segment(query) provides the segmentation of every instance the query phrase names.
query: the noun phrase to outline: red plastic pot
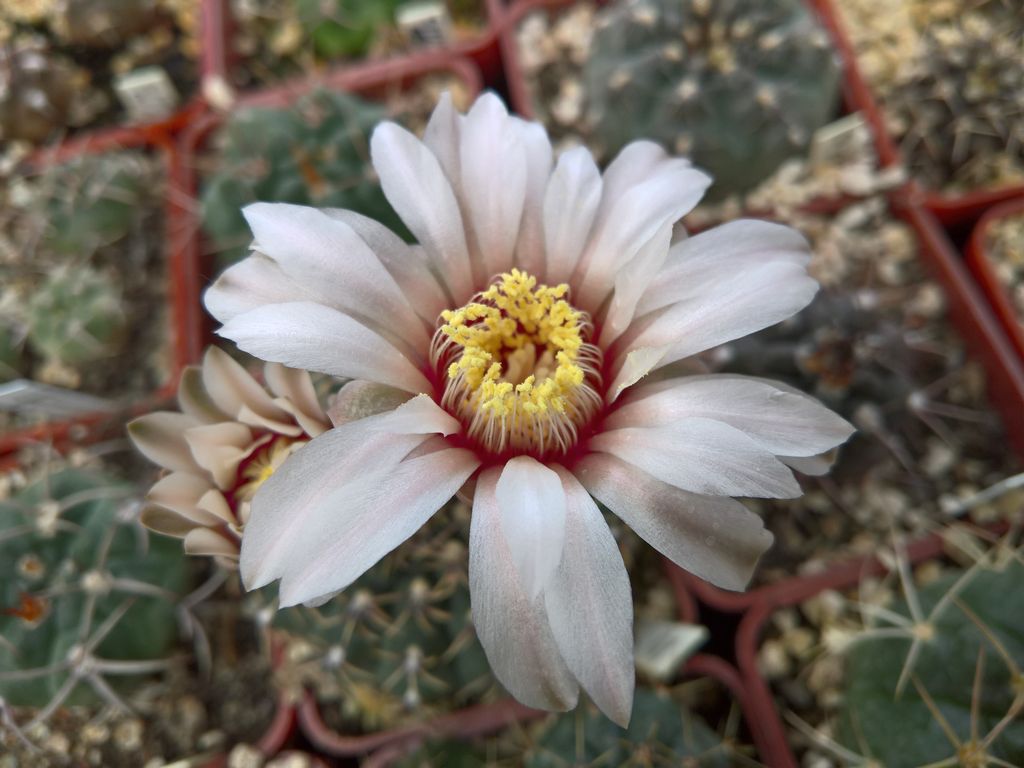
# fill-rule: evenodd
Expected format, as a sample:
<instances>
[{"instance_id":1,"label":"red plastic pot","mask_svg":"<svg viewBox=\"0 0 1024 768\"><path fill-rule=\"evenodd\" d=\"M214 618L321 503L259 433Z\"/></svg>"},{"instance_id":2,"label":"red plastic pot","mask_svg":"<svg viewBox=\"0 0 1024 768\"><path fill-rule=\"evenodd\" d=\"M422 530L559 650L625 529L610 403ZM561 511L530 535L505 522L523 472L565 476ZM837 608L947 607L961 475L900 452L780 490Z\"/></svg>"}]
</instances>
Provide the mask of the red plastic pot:
<instances>
[{"instance_id":1,"label":"red plastic pot","mask_svg":"<svg viewBox=\"0 0 1024 768\"><path fill-rule=\"evenodd\" d=\"M200 347L212 340L210 321L201 308L201 292L214 276L195 201L201 188L196 161L206 142L225 119L220 113L208 112L189 124L178 138L178 149L171 175L170 204L173 209L175 225L172 233L171 246L174 261L190 269L187 301L195 308L194 327L190 329L200 341ZM371 98L389 88L403 88L428 75L443 73L454 75L464 84L471 95L479 94L482 84L479 72L471 62L445 53L433 52L404 58L369 63L361 66L328 70L310 77L286 81L274 87L242 96L234 107L283 107L292 104L304 95L318 89L350 91Z\"/></svg>"},{"instance_id":2,"label":"red plastic pot","mask_svg":"<svg viewBox=\"0 0 1024 768\"><path fill-rule=\"evenodd\" d=\"M851 109L861 111L870 126L882 167L900 165L902 161L898 146L887 127L882 107L860 71L854 48L843 27L833 0L808 0L818 11L844 61L846 99ZM947 194L925 189L916 182L910 182L905 191L907 198L936 216L943 225L950 227L971 223L990 207L999 203L1024 194L1024 185L1018 184L958 194Z\"/></svg>"},{"instance_id":3,"label":"red plastic pot","mask_svg":"<svg viewBox=\"0 0 1024 768\"><path fill-rule=\"evenodd\" d=\"M990 227L1002 219L1024 214L1024 195L990 209L981 219L971 235L967 248L967 264L995 311L1022 360L1024 360L1024 318L1014 305L1005 286L996 274L994 266L987 253L987 240Z\"/></svg>"},{"instance_id":4,"label":"red plastic pot","mask_svg":"<svg viewBox=\"0 0 1024 768\"><path fill-rule=\"evenodd\" d=\"M228 0L202 0L202 45L201 70L202 89L208 97L211 84L220 84L231 88L233 70L239 65L233 44L235 26ZM502 64L498 43L498 28L507 11L500 0L484 0L487 23L478 36L441 48L433 48L397 57L401 59L419 59L425 62L435 61L440 58L455 57L467 59L474 63L488 86L496 86L501 82ZM359 70L385 63L389 59L372 59L362 62L336 62L327 68L336 71Z\"/></svg>"},{"instance_id":5,"label":"red plastic pot","mask_svg":"<svg viewBox=\"0 0 1024 768\"><path fill-rule=\"evenodd\" d=\"M181 368L198 359L200 353L198 288L194 283L196 270L182 260L186 255L172 248L165 248L167 293L169 303L170 379L155 392L118 411L83 415L67 420L46 422L0 435L0 457L29 444L48 441L59 448L73 442L87 442L105 434L121 434L126 416L150 411L175 395ZM134 128L120 127L81 136L56 146L39 149L28 161L30 168L39 169L69 161L79 156L100 154L123 149L140 149L159 154L165 171L169 190L172 181L176 150L169 131L184 125L197 114L199 108L194 105L179 113L168 123ZM180 214L172 194L164 203L167 241L173 242Z\"/></svg>"}]
</instances>

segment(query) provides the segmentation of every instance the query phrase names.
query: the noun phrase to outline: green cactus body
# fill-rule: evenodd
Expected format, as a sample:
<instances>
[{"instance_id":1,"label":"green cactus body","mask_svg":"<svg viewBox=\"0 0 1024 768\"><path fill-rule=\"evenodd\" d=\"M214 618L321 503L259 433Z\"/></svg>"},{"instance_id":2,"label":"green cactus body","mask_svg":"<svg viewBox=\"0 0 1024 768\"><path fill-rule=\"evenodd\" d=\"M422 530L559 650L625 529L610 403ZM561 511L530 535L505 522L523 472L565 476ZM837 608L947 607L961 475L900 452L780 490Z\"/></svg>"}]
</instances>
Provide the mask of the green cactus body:
<instances>
[{"instance_id":1,"label":"green cactus body","mask_svg":"<svg viewBox=\"0 0 1024 768\"><path fill-rule=\"evenodd\" d=\"M671 151L686 155L715 177L714 197L744 192L769 176L784 160L804 152L814 131L830 120L835 112L840 72L828 35L799 0L629 0L614 4L600 14L584 76L590 128L601 149L609 157L630 141L645 138L655 140Z\"/></svg>"},{"instance_id":2,"label":"green cactus body","mask_svg":"<svg viewBox=\"0 0 1024 768\"><path fill-rule=\"evenodd\" d=\"M318 56L325 59L342 58L354 58L364 56L369 52L379 31L383 28L394 26L394 10L403 0L384 0L380 2L367 2L357 0L298 0L296 7L298 17Z\"/></svg>"},{"instance_id":3,"label":"green cactus body","mask_svg":"<svg viewBox=\"0 0 1024 768\"><path fill-rule=\"evenodd\" d=\"M24 41L0 46L0 143L17 140L32 142L42 142L62 129L70 112L75 91L74 77L75 69L70 61L51 51L40 41Z\"/></svg>"},{"instance_id":4,"label":"green cactus body","mask_svg":"<svg viewBox=\"0 0 1024 768\"><path fill-rule=\"evenodd\" d=\"M63 267L53 272L32 296L27 309L28 340L34 350L48 359L73 366L92 362L116 354L123 344L127 331L127 321L120 291L108 278L87 267Z\"/></svg>"},{"instance_id":5,"label":"green cactus body","mask_svg":"<svg viewBox=\"0 0 1024 768\"><path fill-rule=\"evenodd\" d=\"M974 11L927 29L922 36L920 54L907 66L886 101L912 173L935 189L951 184L969 189L1024 179L1024 128L1020 116L1020 106L1024 101L1024 35L1019 18L1015 21Z\"/></svg>"},{"instance_id":6,"label":"green cactus body","mask_svg":"<svg viewBox=\"0 0 1024 768\"><path fill-rule=\"evenodd\" d=\"M217 173L210 178L202 193L203 226L219 247L218 265L224 267L242 257L252 239L240 209L253 201L280 202L350 209L378 220L403 236L408 233L386 200L369 163L369 135L374 126L389 115L383 108L344 93L320 91L303 98L296 107L288 109L253 108L236 115L228 122L219 139L219 164Z\"/></svg>"},{"instance_id":7,"label":"green cactus body","mask_svg":"<svg viewBox=\"0 0 1024 768\"><path fill-rule=\"evenodd\" d=\"M93 48L113 48L123 44L134 36L141 34L152 28L157 21L158 11L156 0L59 0L53 12L51 25L57 35L65 44Z\"/></svg>"},{"instance_id":8,"label":"green cactus body","mask_svg":"<svg viewBox=\"0 0 1024 768\"><path fill-rule=\"evenodd\" d=\"M176 632L175 601L185 586L186 563L177 542L158 537L149 538L133 518L132 488L95 471L66 469L43 478L0 507L0 697L14 706L43 707L63 693L68 704L94 701L104 682L154 672L174 641Z\"/></svg>"},{"instance_id":9,"label":"green cactus body","mask_svg":"<svg viewBox=\"0 0 1024 768\"><path fill-rule=\"evenodd\" d=\"M103 155L85 156L49 170L41 183L42 199L38 202L45 210L47 226L43 236L43 247L57 255L73 257L87 255L128 235L139 219L139 208L148 200L147 185L152 183L146 164L139 161L138 157L123 152Z\"/></svg>"},{"instance_id":10,"label":"green cactus body","mask_svg":"<svg viewBox=\"0 0 1024 768\"><path fill-rule=\"evenodd\" d=\"M896 692L913 641L910 637L872 636L869 629L847 651L845 705L839 724L842 743L888 768L900 768L925 765L959 765L971 768L994 764L986 756L1004 760L998 765L1024 765L1024 637L1020 621L1024 614L1024 565L1018 556L1000 564L980 567L972 575L957 571L920 590L918 597L923 614L927 616L941 600L946 602L930 622L917 624L919 652L910 663L910 684ZM909 616L907 603L894 607L900 615ZM961 745L954 745L946 731L947 724ZM942 723L930 706L941 712Z\"/></svg>"},{"instance_id":11,"label":"green cactus body","mask_svg":"<svg viewBox=\"0 0 1024 768\"><path fill-rule=\"evenodd\" d=\"M724 748L721 738L699 717L686 711L666 693L641 688L636 691L630 728L623 730L612 725L592 706L584 705L581 712L571 713L557 717L538 735L535 745L527 751L524 762L527 768L556 768L568 764L582 766L613 765L617 766L672 765L685 764L685 758L700 758L700 765L723 768L733 764L728 750Z\"/></svg>"},{"instance_id":12,"label":"green cactus body","mask_svg":"<svg viewBox=\"0 0 1024 768\"><path fill-rule=\"evenodd\" d=\"M612 724L588 701L572 712L552 716L525 731L517 728L483 744L451 741L429 744L395 764L403 768L480 768L497 765L522 766L529 768L577 768L605 766L706 766L713 768L735 765L735 750L699 716L687 710L665 692L640 687L636 692L632 719L628 729L622 729Z\"/></svg>"},{"instance_id":13,"label":"green cactus body","mask_svg":"<svg viewBox=\"0 0 1024 768\"><path fill-rule=\"evenodd\" d=\"M411 539L369 571L337 597L318 608L295 607L277 611L272 622L286 639L286 664L297 683L314 686L321 702L340 702L340 726L349 731L377 730L464 706L497 694L497 687L469 618L470 606L466 579L467 549L458 532L469 525L454 525L444 511Z\"/></svg>"}]
</instances>

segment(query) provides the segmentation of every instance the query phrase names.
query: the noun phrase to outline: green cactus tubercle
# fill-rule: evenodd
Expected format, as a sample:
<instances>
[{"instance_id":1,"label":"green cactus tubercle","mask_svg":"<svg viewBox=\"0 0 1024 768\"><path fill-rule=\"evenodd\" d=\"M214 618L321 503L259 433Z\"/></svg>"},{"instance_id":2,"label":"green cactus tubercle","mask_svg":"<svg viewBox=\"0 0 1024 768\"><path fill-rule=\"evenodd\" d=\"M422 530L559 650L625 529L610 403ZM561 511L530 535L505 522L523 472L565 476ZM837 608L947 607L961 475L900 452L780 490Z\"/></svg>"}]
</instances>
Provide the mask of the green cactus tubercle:
<instances>
[{"instance_id":1,"label":"green cactus tubercle","mask_svg":"<svg viewBox=\"0 0 1024 768\"><path fill-rule=\"evenodd\" d=\"M321 702L341 701L341 719L355 729L377 730L478 702L499 691L471 623L469 594L466 576L468 547L458 531L469 528L464 520L456 524L444 509L413 537L326 604L316 608L296 607L283 609L274 614L273 626L288 637L286 654L299 677L315 687Z\"/></svg>"},{"instance_id":2,"label":"green cactus tubercle","mask_svg":"<svg viewBox=\"0 0 1024 768\"><path fill-rule=\"evenodd\" d=\"M805 151L814 131L830 120L836 109L839 79L839 66L826 33L800 0L624 0L600 12L590 54L583 73L592 136L608 157L634 139L647 138L663 144L669 151L688 156L716 179L711 194L716 197L747 191L769 176L782 162Z\"/></svg>"},{"instance_id":3,"label":"green cactus tubercle","mask_svg":"<svg viewBox=\"0 0 1024 768\"><path fill-rule=\"evenodd\" d=\"M52 168L42 178L39 187L45 198L40 201L47 218L42 245L48 251L61 256L77 257L86 256L128 235L139 220L139 208L146 202L147 191L152 183L150 168L136 156L128 153L112 153L104 155L83 156L69 163Z\"/></svg>"},{"instance_id":4,"label":"green cactus tubercle","mask_svg":"<svg viewBox=\"0 0 1024 768\"><path fill-rule=\"evenodd\" d=\"M107 277L87 267L66 266L54 271L31 297L27 311L28 341L34 350L48 359L71 365L80 365L109 357L117 353L124 342L127 331L127 321L120 290Z\"/></svg>"},{"instance_id":5,"label":"green cactus tubercle","mask_svg":"<svg viewBox=\"0 0 1024 768\"><path fill-rule=\"evenodd\" d=\"M369 135L375 125L389 116L384 108L344 93L319 91L304 97L293 109L252 108L235 115L225 126L219 138L219 168L206 184L202 194L203 226L219 248L218 266L224 267L244 256L252 237L240 210L253 201L284 202L327 208L345 208L376 219L407 239L409 234L386 200L369 162Z\"/></svg>"},{"instance_id":6,"label":"green cactus tubercle","mask_svg":"<svg viewBox=\"0 0 1024 768\"><path fill-rule=\"evenodd\" d=\"M929 621L915 626L920 652L907 662L913 638L864 635L847 651L845 706L840 721L841 742L862 754L866 748L877 763L892 768L945 764L972 766L995 765L986 758L1000 758L1000 765L1024 765L1024 639L1019 622L1024 615L1024 564L1017 558L970 573L954 572L920 590L919 599L923 615L930 616L935 606L945 602ZM905 665L910 664L908 682L900 692L897 688ZM895 608L902 615L910 614L906 603ZM952 733L960 745L950 742Z\"/></svg>"},{"instance_id":7,"label":"green cactus tubercle","mask_svg":"<svg viewBox=\"0 0 1024 768\"><path fill-rule=\"evenodd\" d=\"M67 686L72 686L66 703L86 703L96 700L96 690L90 683L90 676L98 676L118 690L147 669L130 663L157 661L166 656L176 636L175 601L186 585L186 565L179 543L162 537L148 537L133 519L132 488L97 471L64 469L44 477L0 506L0 664L0 697L14 706L44 707Z\"/></svg>"}]
</instances>

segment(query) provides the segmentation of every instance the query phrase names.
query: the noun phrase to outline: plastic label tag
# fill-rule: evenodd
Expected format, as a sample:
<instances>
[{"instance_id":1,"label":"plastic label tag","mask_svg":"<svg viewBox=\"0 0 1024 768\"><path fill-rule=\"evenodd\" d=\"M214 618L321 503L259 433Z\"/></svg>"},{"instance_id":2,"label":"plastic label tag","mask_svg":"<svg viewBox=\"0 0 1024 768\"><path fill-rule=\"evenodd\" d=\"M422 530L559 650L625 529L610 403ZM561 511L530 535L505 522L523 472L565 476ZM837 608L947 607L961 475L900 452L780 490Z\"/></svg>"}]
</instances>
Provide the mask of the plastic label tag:
<instances>
[{"instance_id":1,"label":"plastic label tag","mask_svg":"<svg viewBox=\"0 0 1024 768\"><path fill-rule=\"evenodd\" d=\"M178 96L167 73L160 66L150 66L131 71L117 78L114 84L115 91L127 112L131 122L150 122L168 117L174 110L178 102Z\"/></svg>"},{"instance_id":2,"label":"plastic label tag","mask_svg":"<svg viewBox=\"0 0 1024 768\"><path fill-rule=\"evenodd\" d=\"M90 395L25 379L19 379L0 386L0 410L31 414L43 414L49 417L70 417L84 414L115 411L118 407L111 401Z\"/></svg>"},{"instance_id":3,"label":"plastic label tag","mask_svg":"<svg viewBox=\"0 0 1024 768\"><path fill-rule=\"evenodd\" d=\"M670 622L641 620L637 625L634 654L637 670L649 679L659 682L669 682L677 676L680 666L704 644L708 637L708 631L704 626Z\"/></svg>"}]
</instances>

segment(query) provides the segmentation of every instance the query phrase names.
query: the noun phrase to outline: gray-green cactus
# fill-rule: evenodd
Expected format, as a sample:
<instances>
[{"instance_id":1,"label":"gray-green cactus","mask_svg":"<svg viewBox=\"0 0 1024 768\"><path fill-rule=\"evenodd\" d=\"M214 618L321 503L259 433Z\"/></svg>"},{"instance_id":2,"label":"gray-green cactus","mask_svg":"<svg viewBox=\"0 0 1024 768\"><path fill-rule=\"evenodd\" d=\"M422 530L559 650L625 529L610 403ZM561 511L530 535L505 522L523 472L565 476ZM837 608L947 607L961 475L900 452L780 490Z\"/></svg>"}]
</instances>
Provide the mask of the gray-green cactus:
<instances>
[{"instance_id":1,"label":"gray-green cactus","mask_svg":"<svg viewBox=\"0 0 1024 768\"><path fill-rule=\"evenodd\" d=\"M0 697L10 705L41 708L34 719L43 720L61 704L99 700L116 705L123 682L160 671L168 666L167 654L176 636L175 602L186 584L185 559L175 541L149 537L137 521L138 500L135 489L97 471L64 469L45 476L0 506L0 661Z\"/></svg>"},{"instance_id":2,"label":"gray-green cactus","mask_svg":"<svg viewBox=\"0 0 1024 768\"><path fill-rule=\"evenodd\" d=\"M603 152L609 156L634 139L648 138L663 144L671 151L686 155L716 178L711 193L717 197L744 192L769 176L784 160L804 152L814 131L835 115L840 70L827 34L801 0L620 0L600 13L584 75L590 130Z\"/></svg>"},{"instance_id":3,"label":"gray-green cactus","mask_svg":"<svg viewBox=\"0 0 1024 768\"><path fill-rule=\"evenodd\" d=\"M88 267L65 266L54 271L32 296L28 305L26 316L29 343L34 350L48 360L72 366L85 364L117 354L123 343L127 332L127 321L120 290L110 279Z\"/></svg>"},{"instance_id":4,"label":"gray-green cactus","mask_svg":"<svg viewBox=\"0 0 1024 768\"><path fill-rule=\"evenodd\" d=\"M905 582L906 599L853 640L846 657L844 704L840 722L840 740L848 748L889 768L899 768L925 765L978 767L1024 765L1024 636L1021 623L1024 616L1024 563L1020 552L999 548L968 571L955 571L918 591Z\"/></svg>"},{"instance_id":5,"label":"gray-green cactus","mask_svg":"<svg viewBox=\"0 0 1024 768\"><path fill-rule=\"evenodd\" d=\"M688 710L665 691L641 688L636 691L632 720L627 730L610 723L590 702L582 703L576 711L550 716L540 723L514 729L484 743L449 741L430 743L395 763L402 768L435 768L439 766L467 768L501 765L547 768L615 766L680 766L723 767L737 765L737 750L730 738L717 733L698 715Z\"/></svg>"},{"instance_id":6,"label":"gray-green cactus","mask_svg":"<svg viewBox=\"0 0 1024 768\"><path fill-rule=\"evenodd\" d=\"M369 135L374 126L388 116L384 108L344 93L320 91L303 98L293 109L252 108L233 115L218 139L218 170L207 182L202 193L203 228L213 238L219 253L219 266L225 266L243 256L252 238L240 210L254 201L279 202L350 209L376 219L404 236L405 228L387 202L369 162Z\"/></svg>"},{"instance_id":7,"label":"gray-green cactus","mask_svg":"<svg viewBox=\"0 0 1024 768\"><path fill-rule=\"evenodd\" d=\"M75 90L75 68L70 61L49 49L42 40L22 40L0 45L0 141L4 142L17 140L38 143L58 134L64 127L72 106Z\"/></svg>"},{"instance_id":8,"label":"gray-green cactus","mask_svg":"<svg viewBox=\"0 0 1024 768\"><path fill-rule=\"evenodd\" d=\"M466 577L468 550L463 532L468 530L468 508L458 503L441 512L420 531L335 598L319 608L296 607L281 610L273 616L273 623L286 639L286 662L283 676L314 687L325 710L340 701L340 720L353 730L377 730L481 701L499 692L470 621L470 602Z\"/></svg>"},{"instance_id":9,"label":"gray-green cactus","mask_svg":"<svg viewBox=\"0 0 1024 768\"><path fill-rule=\"evenodd\" d=\"M45 220L41 243L42 248L56 256L84 257L128 235L139 220L139 209L151 199L152 170L145 160L130 152L83 156L69 163L54 167L41 177L36 188L37 198L32 204L41 207Z\"/></svg>"},{"instance_id":10,"label":"gray-green cactus","mask_svg":"<svg viewBox=\"0 0 1024 768\"><path fill-rule=\"evenodd\" d=\"M134 36L151 29L157 20L158 6L156 0L58 0L51 14L51 27L64 44L94 48L112 48L122 45Z\"/></svg>"},{"instance_id":11,"label":"gray-green cactus","mask_svg":"<svg viewBox=\"0 0 1024 768\"><path fill-rule=\"evenodd\" d=\"M1024 101L1024 69L1021 65L1024 35L1018 16L1015 22L1008 12L1002 17L973 10L936 24L923 32L919 54L903 68L885 104L901 137L901 145L911 172L935 189L948 185L970 188L989 185L1024 175L1024 125L1020 118L1020 106Z\"/></svg>"}]
</instances>

